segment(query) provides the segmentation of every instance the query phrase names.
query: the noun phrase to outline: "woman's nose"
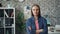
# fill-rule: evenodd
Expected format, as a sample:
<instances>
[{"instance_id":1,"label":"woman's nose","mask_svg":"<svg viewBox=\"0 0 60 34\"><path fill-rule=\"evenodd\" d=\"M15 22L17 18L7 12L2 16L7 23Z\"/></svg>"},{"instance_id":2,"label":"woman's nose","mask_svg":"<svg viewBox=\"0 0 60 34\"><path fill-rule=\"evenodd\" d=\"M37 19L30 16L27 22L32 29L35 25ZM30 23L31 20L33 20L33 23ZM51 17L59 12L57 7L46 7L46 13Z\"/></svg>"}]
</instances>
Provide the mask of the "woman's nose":
<instances>
[{"instance_id":1,"label":"woman's nose","mask_svg":"<svg viewBox=\"0 0 60 34\"><path fill-rule=\"evenodd\" d=\"M34 11L37 12L37 10Z\"/></svg>"}]
</instances>

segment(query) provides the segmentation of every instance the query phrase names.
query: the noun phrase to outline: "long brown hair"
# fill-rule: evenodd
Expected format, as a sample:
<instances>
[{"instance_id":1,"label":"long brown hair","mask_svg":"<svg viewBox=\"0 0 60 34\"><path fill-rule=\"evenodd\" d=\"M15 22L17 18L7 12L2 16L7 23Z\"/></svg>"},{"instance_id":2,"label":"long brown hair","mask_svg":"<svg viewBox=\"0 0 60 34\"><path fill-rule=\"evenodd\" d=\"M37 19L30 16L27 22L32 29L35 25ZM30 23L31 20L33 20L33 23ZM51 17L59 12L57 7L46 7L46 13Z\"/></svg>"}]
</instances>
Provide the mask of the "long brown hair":
<instances>
[{"instance_id":1,"label":"long brown hair","mask_svg":"<svg viewBox=\"0 0 60 34\"><path fill-rule=\"evenodd\" d=\"M41 16L40 7L39 5L35 4L31 6L33 7L36 6L39 8L39 13L38 17ZM31 15L34 16L32 10L32 8L31 9Z\"/></svg>"}]
</instances>

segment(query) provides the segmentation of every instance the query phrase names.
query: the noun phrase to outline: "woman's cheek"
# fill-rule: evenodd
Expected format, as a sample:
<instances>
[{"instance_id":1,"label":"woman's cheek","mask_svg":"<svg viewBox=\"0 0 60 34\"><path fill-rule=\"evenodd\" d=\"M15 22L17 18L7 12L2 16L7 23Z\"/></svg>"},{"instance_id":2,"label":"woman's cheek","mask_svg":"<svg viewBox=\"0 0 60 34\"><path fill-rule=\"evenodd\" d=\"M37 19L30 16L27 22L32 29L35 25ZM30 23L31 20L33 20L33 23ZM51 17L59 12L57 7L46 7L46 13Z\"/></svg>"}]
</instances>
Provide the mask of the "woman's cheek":
<instances>
[{"instance_id":1,"label":"woman's cheek","mask_svg":"<svg viewBox=\"0 0 60 34\"><path fill-rule=\"evenodd\" d=\"M33 10L33 15L37 15L36 14Z\"/></svg>"}]
</instances>

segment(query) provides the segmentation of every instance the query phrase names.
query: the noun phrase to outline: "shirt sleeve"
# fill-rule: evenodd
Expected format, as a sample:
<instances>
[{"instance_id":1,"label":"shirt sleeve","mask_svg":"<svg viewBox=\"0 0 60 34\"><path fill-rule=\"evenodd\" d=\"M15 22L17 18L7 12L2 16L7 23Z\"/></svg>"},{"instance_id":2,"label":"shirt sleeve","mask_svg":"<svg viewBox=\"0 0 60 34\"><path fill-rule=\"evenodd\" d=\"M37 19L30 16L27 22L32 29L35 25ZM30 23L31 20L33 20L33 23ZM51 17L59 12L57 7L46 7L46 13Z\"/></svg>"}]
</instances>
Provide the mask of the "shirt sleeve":
<instances>
[{"instance_id":1,"label":"shirt sleeve","mask_svg":"<svg viewBox=\"0 0 60 34\"><path fill-rule=\"evenodd\" d=\"M30 23L27 19L26 24L26 28L27 34L31 34L29 33L31 32L28 27L32 25Z\"/></svg>"},{"instance_id":2,"label":"shirt sleeve","mask_svg":"<svg viewBox=\"0 0 60 34\"><path fill-rule=\"evenodd\" d=\"M27 34L35 34L36 30L34 30L31 28L31 29L30 31L29 27L32 27L31 24L31 23L28 19L26 22L26 28Z\"/></svg>"},{"instance_id":3,"label":"shirt sleeve","mask_svg":"<svg viewBox=\"0 0 60 34\"><path fill-rule=\"evenodd\" d=\"M46 19L43 19L43 32L40 33L43 34L48 34L48 32L47 21Z\"/></svg>"}]
</instances>

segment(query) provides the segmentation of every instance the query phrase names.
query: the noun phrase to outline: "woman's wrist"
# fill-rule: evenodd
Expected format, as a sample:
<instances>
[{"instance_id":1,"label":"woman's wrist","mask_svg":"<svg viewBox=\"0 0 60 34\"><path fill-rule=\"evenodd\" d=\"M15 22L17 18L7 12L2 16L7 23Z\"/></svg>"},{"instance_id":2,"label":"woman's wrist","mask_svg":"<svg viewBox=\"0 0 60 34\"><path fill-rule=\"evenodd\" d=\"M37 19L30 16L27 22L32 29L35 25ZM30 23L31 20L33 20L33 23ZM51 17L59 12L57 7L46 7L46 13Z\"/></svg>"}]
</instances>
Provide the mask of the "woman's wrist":
<instances>
[{"instance_id":1,"label":"woman's wrist","mask_svg":"<svg viewBox=\"0 0 60 34\"><path fill-rule=\"evenodd\" d=\"M40 30L36 30L36 34L37 33L43 32L43 29L38 29Z\"/></svg>"},{"instance_id":2,"label":"woman's wrist","mask_svg":"<svg viewBox=\"0 0 60 34\"><path fill-rule=\"evenodd\" d=\"M43 29L40 29L40 32L43 32Z\"/></svg>"}]
</instances>

